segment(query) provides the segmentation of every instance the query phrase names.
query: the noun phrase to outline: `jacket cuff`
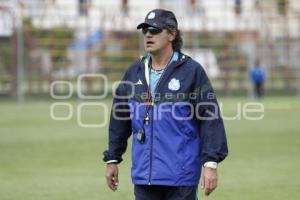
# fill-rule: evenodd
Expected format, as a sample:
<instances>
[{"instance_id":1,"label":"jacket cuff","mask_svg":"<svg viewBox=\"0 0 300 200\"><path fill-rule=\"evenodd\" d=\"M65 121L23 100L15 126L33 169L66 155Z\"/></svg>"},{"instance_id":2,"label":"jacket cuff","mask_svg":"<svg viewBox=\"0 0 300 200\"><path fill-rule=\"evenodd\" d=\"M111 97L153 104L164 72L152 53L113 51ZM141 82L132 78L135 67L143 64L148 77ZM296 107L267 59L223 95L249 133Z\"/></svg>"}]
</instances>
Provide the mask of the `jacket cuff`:
<instances>
[{"instance_id":1,"label":"jacket cuff","mask_svg":"<svg viewBox=\"0 0 300 200\"><path fill-rule=\"evenodd\" d=\"M105 164L118 164L120 162L117 160L110 160L105 162L107 163Z\"/></svg>"},{"instance_id":2,"label":"jacket cuff","mask_svg":"<svg viewBox=\"0 0 300 200\"><path fill-rule=\"evenodd\" d=\"M210 161L208 161L204 163L203 167L212 168L213 169L217 169L218 163L216 162Z\"/></svg>"},{"instance_id":3,"label":"jacket cuff","mask_svg":"<svg viewBox=\"0 0 300 200\"><path fill-rule=\"evenodd\" d=\"M117 164L122 162L122 158L119 157L111 154L107 150L103 152L104 158L103 156L103 161L107 163L108 164L113 163L117 163Z\"/></svg>"}]
</instances>

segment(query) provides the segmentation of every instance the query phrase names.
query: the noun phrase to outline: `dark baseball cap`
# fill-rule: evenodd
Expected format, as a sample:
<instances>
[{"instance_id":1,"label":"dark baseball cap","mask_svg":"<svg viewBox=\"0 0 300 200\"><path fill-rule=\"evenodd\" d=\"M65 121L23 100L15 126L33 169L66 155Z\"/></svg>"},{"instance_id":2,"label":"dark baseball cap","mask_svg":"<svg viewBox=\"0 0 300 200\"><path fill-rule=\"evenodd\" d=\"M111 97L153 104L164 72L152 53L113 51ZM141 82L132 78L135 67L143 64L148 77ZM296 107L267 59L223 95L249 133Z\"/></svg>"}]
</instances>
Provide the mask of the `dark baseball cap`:
<instances>
[{"instance_id":1,"label":"dark baseball cap","mask_svg":"<svg viewBox=\"0 0 300 200\"><path fill-rule=\"evenodd\" d=\"M145 18L145 21L137 26L137 29L145 28L150 27L160 28L161 29L169 27L172 28L178 28L178 25L177 20L173 12L169 11L170 10L158 9L154 9L147 14Z\"/></svg>"}]
</instances>

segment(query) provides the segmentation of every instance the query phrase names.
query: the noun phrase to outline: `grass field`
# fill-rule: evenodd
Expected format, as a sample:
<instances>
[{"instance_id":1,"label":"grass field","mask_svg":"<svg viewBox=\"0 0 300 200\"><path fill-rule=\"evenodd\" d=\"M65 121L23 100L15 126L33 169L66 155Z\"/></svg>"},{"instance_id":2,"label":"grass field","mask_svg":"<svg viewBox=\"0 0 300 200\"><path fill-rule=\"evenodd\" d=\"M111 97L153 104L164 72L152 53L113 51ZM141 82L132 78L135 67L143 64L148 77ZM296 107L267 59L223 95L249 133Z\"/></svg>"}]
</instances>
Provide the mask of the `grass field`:
<instances>
[{"instance_id":1,"label":"grass field","mask_svg":"<svg viewBox=\"0 0 300 200\"><path fill-rule=\"evenodd\" d=\"M28 102L21 105L7 101L0 101L0 200L7 200L89 200L134 200L130 176L130 152L125 153L125 160L120 166L120 185L118 191L114 193L107 189L104 177L105 166L102 162L102 152L107 148L107 127L101 128L82 128L78 126L76 118L78 102L73 101L74 115L71 120L63 121L55 121L51 119L49 114L50 102ZM230 155L220 166L219 171L220 179L218 189L207 199L216 200L261 200L265 199L280 200L295 200L300 199L299 189L300 185L300 98L267 98L262 101L265 107L264 119L259 121L239 120L225 120L229 145ZM100 110L95 107L83 109L82 118L85 123L96 123L104 117ZM236 112L236 103L241 101L245 103L247 99L233 98L220 99L224 105L224 115L233 116ZM63 115L63 109L59 109L56 114ZM110 99L103 102L110 105Z\"/></svg>"}]
</instances>

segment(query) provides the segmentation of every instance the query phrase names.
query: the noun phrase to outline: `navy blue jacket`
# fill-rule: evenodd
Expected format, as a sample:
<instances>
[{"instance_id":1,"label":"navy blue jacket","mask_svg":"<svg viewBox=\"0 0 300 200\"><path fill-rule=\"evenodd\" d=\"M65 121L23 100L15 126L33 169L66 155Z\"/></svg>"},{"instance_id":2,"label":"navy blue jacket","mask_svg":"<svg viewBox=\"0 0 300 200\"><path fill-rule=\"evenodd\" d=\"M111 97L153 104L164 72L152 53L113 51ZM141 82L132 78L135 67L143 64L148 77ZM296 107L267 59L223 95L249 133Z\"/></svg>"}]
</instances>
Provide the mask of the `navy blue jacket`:
<instances>
[{"instance_id":1,"label":"navy blue jacket","mask_svg":"<svg viewBox=\"0 0 300 200\"><path fill-rule=\"evenodd\" d=\"M116 91L117 97L114 97L109 129L109 149L104 152L104 161L113 160L122 161L122 155L126 150L128 138L132 135L132 180L134 184L143 185L149 184L156 185L183 186L193 186L198 184L200 179L201 167L205 162L210 161L221 162L228 154L227 144L223 122L221 118L218 104L209 80L202 66L191 58L180 53L180 59L170 64L165 70L156 88L156 94L153 100L154 104L148 107L144 107L147 96L147 85L145 74L144 58L136 62L128 68L123 78L124 83L119 85ZM145 141L141 144L138 133L142 128L145 133ZM147 111L149 118L149 123L143 122Z\"/></svg>"}]
</instances>

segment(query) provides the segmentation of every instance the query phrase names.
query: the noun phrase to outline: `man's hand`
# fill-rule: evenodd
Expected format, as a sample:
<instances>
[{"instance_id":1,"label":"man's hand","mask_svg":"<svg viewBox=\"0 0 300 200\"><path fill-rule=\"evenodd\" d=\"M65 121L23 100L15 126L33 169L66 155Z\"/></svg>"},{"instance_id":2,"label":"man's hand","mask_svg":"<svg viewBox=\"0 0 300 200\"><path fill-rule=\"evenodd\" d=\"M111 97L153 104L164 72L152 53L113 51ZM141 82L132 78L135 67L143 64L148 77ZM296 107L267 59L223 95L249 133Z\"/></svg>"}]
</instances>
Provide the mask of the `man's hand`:
<instances>
[{"instance_id":1,"label":"man's hand","mask_svg":"<svg viewBox=\"0 0 300 200\"><path fill-rule=\"evenodd\" d=\"M207 196L211 193L212 193L215 188L217 187L218 177L217 173L217 169L213 169L208 167L204 167L203 175L202 177L201 184L201 188L205 190L204 191L205 196Z\"/></svg>"},{"instance_id":2,"label":"man's hand","mask_svg":"<svg viewBox=\"0 0 300 200\"><path fill-rule=\"evenodd\" d=\"M107 164L106 170L106 174L105 174L108 187L113 191L116 191L117 190L118 182L118 168L117 164Z\"/></svg>"}]
</instances>

